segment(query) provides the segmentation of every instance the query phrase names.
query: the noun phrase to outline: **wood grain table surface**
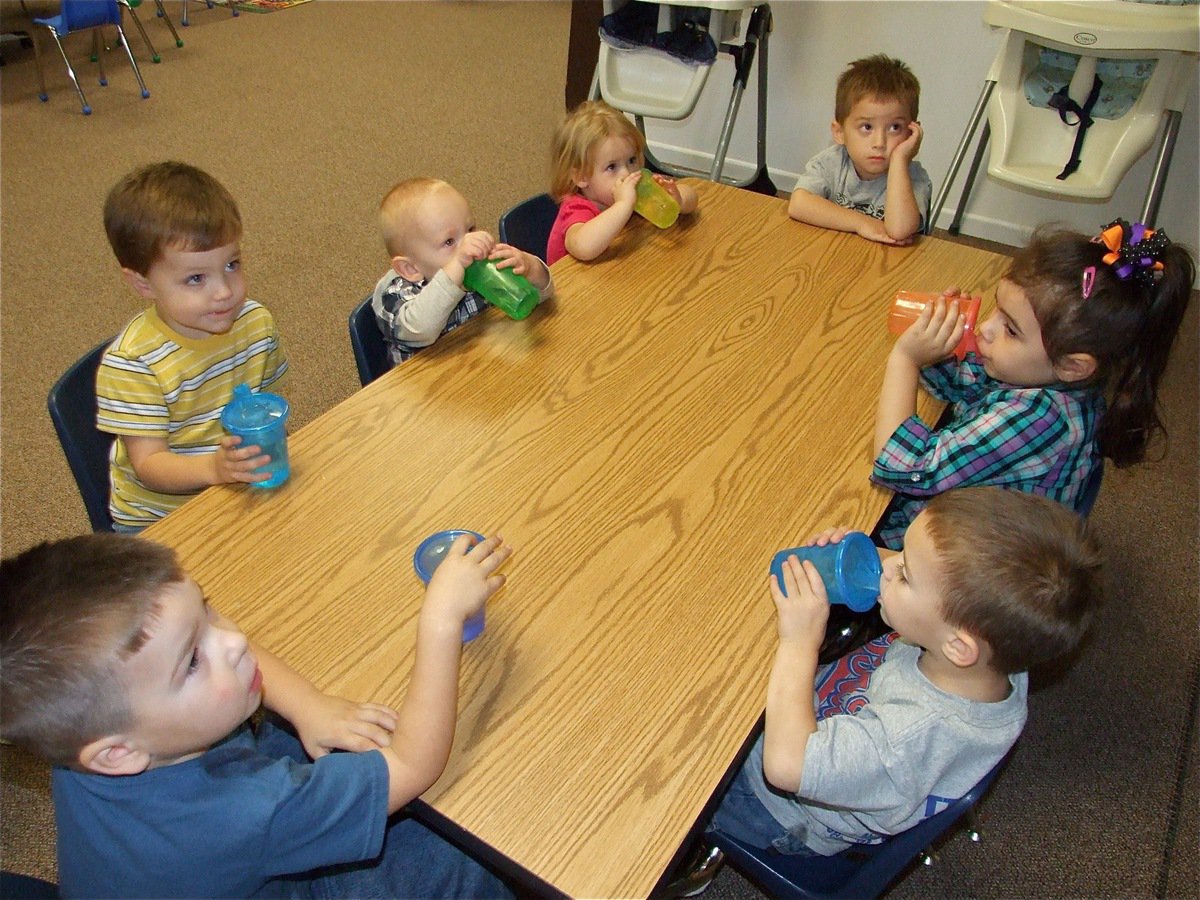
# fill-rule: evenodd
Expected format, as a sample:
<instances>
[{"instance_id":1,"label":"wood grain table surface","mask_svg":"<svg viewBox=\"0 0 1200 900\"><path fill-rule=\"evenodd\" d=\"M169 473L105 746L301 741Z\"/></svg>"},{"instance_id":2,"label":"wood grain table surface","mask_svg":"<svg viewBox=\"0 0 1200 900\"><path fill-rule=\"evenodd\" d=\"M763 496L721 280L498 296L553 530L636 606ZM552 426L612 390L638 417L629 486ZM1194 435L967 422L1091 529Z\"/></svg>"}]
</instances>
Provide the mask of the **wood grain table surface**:
<instances>
[{"instance_id":1,"label":"wood grain table surface","mask_svg":"<svg viewBox=\"0 0 1200 900\"><path fill-rule=\"evenodd\" d=\"M868 482L874 412L890 337L884 323L897 288L991 290L1008 263L1003 256L927 237L904 249L789 221L784 201L701 181L699 212L664 232L635 219L603 258L587 265L567 258L553 268L557 297L518 323L491 309L290 436L292 479L275 492L230 486L210 489L145 533L174 547L216 607L326 691L398 705L406 687L422 590L412 568L412 552L427 534L450 527L502 533L517 550L505 568L509 583L489 601L485 634L464 648L457 736L446 772L422 798L434 814L534 876L528 883L582 898L646 896L657 885L761 714L776 632L766 573L772 554L831 524L872 528L889 496Z\"/></svg>"}]
</instances>

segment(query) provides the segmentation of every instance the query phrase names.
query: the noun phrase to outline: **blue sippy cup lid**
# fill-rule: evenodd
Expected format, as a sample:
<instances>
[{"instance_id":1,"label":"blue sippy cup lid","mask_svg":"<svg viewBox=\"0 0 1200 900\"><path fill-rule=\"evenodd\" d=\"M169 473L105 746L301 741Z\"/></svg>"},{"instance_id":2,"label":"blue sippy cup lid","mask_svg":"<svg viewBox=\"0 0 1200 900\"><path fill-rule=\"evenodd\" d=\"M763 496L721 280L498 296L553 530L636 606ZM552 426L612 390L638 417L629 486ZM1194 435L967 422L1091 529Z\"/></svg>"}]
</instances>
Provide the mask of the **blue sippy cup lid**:
<instances>
[{"instance_id":1,"label":"blue sippy cup lid","mask_svg":"<svg viewBox=\"0 0 1200 900\"><path fill-rule=\"evenodd\" d=\"M234 388L232 398L221 413L221 424L228 431L240 434L273 427L287 418L290 410L288 402L281 396L265 392L254 393L246 384L239 384Z\"/></svg>"},{"instance_id":2,"label":"blue sippy cup lid","mask_svg":"<svg viewBox=\"0 0 1200 900\"><path fill-rule=\"evenodd\" d=\"M845 597L845 605L857 612L869 611L875 604L879 595L880 580L882 573L882 566L877 548L867 535L861 532L849 532L841 541L842 546L838 561L838 575Z\"/></svg>"}]
</instances>

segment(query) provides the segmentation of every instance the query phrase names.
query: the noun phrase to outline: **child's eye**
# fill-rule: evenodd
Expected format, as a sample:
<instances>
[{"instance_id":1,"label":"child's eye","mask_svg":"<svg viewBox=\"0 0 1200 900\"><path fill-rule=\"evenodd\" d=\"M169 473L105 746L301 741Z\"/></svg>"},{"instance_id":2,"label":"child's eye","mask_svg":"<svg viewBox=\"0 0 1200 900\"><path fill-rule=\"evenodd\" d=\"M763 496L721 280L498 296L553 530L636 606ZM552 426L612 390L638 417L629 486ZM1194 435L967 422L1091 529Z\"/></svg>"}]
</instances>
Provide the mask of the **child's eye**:
<instances>
[{"instance_id":1,"label":"child's eye","mask_svg":"<svg viewBox=\"0 0 1200 900\"><path fill-rule=\"evenodd\" d=\"M907 581L904 564L899 562L896 569L896 579L905 584Z\"/></svg>"},{"instance_id":2,"label":"child's eye","mask_svg":"<svg viewBox=\"0 0 1200 900\"><path fill-rule=\"evenodd\" d=\"M190 675L197 671L201 662L201 658L198 646L193 652L189 661L187 670L187 674Z\"/></svg>"},{"instance_id":3,"label":"child's eye","mask_svg":"<svg viewBox=\"0 0 1200 900\"><path fill-rule=\"evenodd\" d=\"M1005 331L1008 336L1013 337L1017 337L1017 332L1011 323L1005 323Z\"/></svg>"},{"instance_id":4,"label":"child's eye","mask_svg":"<svg viewBox=\"0 0 1200 900\"><path fill-rule=\"evenodd\" d=\"M895 134L902 132L902 127L899 123L895 123L891 125L890 124L889 129L890 133Z\"/></svg>"},{"instance_id":5,"label":"child's eye","mask_svg":"<svg viewBox=\"0 0 1200 900\"><path fill-rule=\"evenodd\" d=\"M453 247L455 243L455 238L447 238L443 243L443 247Z\"/></svg>"},{"instance_id":6,"label":"child's eye","mask_svg":"<svg viewBox=\"0 0 1200 900\"><path fill-rule=\"evenodd\" d=\"M226 265L225 268L227 272L233 272L237 271L240 267L240 259L230 260Z\"/></svg>"},{"instance_id":7,"label":"child's eye","mask_svg":"<svg viewBox=\"0 0 1200 900\"><path fill-rule=\"evenodd\" d=\"M606 167L606 171L610 172L615 171L616 165L615 163L609 163Z\"/></svg>"},{"instance_id":8,"label":"child's eye","mask_svg":"<svg viewBox=\"0 0 1200 900\"><path fill-rule=\"evenodd\" d=\"M194 274L187 277L185 283L190 286L198 286L203 284L204 276L200 274Z\"/></svg>"}]
</instances>

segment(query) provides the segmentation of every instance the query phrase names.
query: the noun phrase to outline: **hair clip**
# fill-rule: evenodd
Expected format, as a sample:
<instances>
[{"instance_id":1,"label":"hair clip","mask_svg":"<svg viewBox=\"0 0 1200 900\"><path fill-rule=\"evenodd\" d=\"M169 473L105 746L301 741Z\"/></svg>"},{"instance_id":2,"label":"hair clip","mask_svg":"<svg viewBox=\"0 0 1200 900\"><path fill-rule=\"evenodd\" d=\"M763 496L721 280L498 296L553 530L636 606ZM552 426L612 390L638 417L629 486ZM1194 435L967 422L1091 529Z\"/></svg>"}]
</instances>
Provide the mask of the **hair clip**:
<instances>
[{"instance_id":1,"label":"hair clip","mask_svg":"<svg viewBox=\"0 0 1200 900\"><path fill-rule=\"evenodd\" d=\"M1082 283L1082 299L1087 300L1090 296L1094 286L1096 271L1096 266L1088 266L1083 270Z\"/></svg>"}]
</instances>

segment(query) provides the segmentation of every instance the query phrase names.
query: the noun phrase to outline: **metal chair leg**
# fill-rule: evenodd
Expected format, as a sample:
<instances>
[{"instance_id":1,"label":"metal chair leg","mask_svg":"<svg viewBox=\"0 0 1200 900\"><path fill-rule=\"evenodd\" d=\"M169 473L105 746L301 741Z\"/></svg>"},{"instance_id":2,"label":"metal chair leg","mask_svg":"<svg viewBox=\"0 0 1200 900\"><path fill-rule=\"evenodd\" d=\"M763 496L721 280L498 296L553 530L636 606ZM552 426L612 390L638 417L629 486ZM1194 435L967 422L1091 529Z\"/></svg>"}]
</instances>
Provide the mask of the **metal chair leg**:
<instances>
[{"instance_id":1,"label":"metal chair leg","mask_svg":"<svg viewBox=\"0 0 1200 900\"><path fill-rule=\"evenodd\" d=\"M989 98L996 83L995 81L986 81L969 120L966 130L955 152L946 176L941 185L933 204L927 226L930 234L939 217L953 182L986 109Z\"/></svg>"},{"instance_id":2,"label":"metal chair leg","mask_svg":"<svg viewBox=\"0 0 1200 900\"><path fill-rule=\"evenodd\" d=\"M34 29L30 36L33 42L35 54L35 61L39 82L39 99L43 102L48 102L48 95L45 86L43 69L40 50L40 45L35 33L38 29Z\"/></svg>"},{"instance_id":3,"label":"metal chair leg","mask_svg":"<svg viewBox=\"0 0 1200 900\"><path fill-rule=\"evenodd\" d=\"M127 10L142 38L150 51L152 60L156 64L161 62L161 57L154 47L139 19L133 6L127 3L120 4Z\"/></svg>"},{"instance_id":4,"label":"metal chair leg","mask_svg":"<svg viewBox=\"0 0 1200 900\"><path fill-rule=\"evenodd\" d=\"M50 32L53 37L62 57L72 83L80 99L83 115L90 115L92 110L87 101L59 38L57 34L51 28ZM43 84L43 94L44 92L44 82ZM42 99L47 99L44 95Z\"/></svg>"},{"instance_id":5,"label":"metal chair leg","mask_svg":"<svg viewBox=\"0 0 1200 900\"><path fill-rule=\"evenodd\" d=\"M1158 214L1163 189L1165 184L1181 121L1181 114L1179 110L1167 109L1167 119L1152 175L1151 181L1141 219L1144 224L1153 226Z\"/></svg>"},{"instance_id":6,"label":"metal chair leg","mask_svg":"<svg viewBox=\"0 0 1200 900\"><path fill-rule=\"evenodd\" d=\"M121 25L117 23L116 27L125 51L141 90L141 95L143 99L149 98L150 93L146 87L138 66L129 46L128 41Z\"/></svg>"},{"instance_id":7,"label":"metal chair leg","mask_svg":"<svg viewBox=\"0 0 1200 900\"><path fill-rule=\"evenodd\" d=\"M948 229L951 234L958 234L964 217L969 195L981 164L990 138L990 122L985 122L981 133L979 142L965 181L955 216Z\"/></svg>"},{"instance_id":8,"label":"metal chair leg","mask_svg":"<svg viewBox=\"0 0 1200 900\"><path fill-rule=\"evenodd\" d=\"M154 0L157 10L157 16L163 19L170 31L175 41L177 48L183 48L183 42L180 38L169 16L168 16L161 0Z\"/></svg>"},{"instance_id":9,"label":"metal chair leg","mask_svg":"<svg viewBox=\"0 0 1200 900\"><path fill-rule=\"evenodd\" d=\"M92 29L93 49L93 59L97 62L99 70L99 84L106 87L108 83L104 65L104 52L106 48L103 46L101 38L101 28L97 28Z\"/></svg>"}]
</instances>

